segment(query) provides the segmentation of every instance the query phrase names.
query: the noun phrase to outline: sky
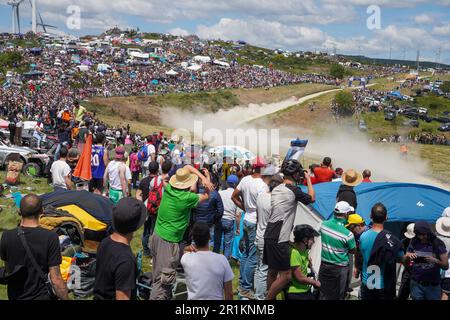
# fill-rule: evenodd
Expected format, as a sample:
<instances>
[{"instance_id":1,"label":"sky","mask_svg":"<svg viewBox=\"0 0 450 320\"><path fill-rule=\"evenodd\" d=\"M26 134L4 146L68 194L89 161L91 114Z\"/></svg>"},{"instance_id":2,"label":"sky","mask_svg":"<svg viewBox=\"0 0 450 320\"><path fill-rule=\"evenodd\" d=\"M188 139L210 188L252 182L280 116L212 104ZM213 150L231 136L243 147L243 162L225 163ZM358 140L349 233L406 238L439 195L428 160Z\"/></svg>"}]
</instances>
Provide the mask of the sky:
<instances>
[{"instance_id":1,"label":"sky","mask_svg":"<svg viewBox=\"0 0 450 320\"><path fill-rule=\"evenodd\" d=\"M109 28L116 26L123 28L134 28L139 27L140 31L168 33L178 35L195 34L204 39L243 40L251 44L273 49L279 48L294 51L318 50L346 54L363 55L371 57L416 60L418 48L421 60L450 64L450 0L320 0L316 1L306 0L150 0L37 0L37 7L45 23L57 26L59 32L76 35L99 34ZM7 4L8 0L0 0L0 32L11 32L11 7ZM21 31L25 32L31 29L31 9L30 0L24 0L20 7Z\"/></svg>"}]
</instances>

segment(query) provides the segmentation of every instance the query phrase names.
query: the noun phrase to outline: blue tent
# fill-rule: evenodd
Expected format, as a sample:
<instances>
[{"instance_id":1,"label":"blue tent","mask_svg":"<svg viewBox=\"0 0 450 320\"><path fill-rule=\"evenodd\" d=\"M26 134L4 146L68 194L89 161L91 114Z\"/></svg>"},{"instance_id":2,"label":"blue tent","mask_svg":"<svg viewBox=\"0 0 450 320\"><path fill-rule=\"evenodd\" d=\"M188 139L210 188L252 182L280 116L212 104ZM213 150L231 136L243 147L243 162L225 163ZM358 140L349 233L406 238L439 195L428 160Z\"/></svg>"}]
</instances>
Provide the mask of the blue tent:
<instances>
[{"instance_id":1,"label":"blue tent","mask_svg":"<svg viewBox=\"0 0 450 320\"><path fill-rule=\"evenodd\" d=\"M375 203L380 202L384 204L388 211L388 218L390 222L412 222L423 220L433 223L440 217L444 209L450 205L450 192L436 187L421 184L403 183L363 183L354 188L357 195L358 206L356 212L363 217L366 221L370 221L370 212L372 207ZM311 207L325 219L329 218L333 212L336 201L336 195L341 182L328 182L314 185L316 196L316 201Z\"/></svg>"},{"instance_id":2,"label":"blue tent","mask_svg":"<svg viewBox=\"0 0 450 320\"><path fill-rule=\"evenodd\" d=\"M389 94L389 95L394 97L397 98L401 99L403 96L399 91L391 91Z\"/></svg>"}]
</instances>

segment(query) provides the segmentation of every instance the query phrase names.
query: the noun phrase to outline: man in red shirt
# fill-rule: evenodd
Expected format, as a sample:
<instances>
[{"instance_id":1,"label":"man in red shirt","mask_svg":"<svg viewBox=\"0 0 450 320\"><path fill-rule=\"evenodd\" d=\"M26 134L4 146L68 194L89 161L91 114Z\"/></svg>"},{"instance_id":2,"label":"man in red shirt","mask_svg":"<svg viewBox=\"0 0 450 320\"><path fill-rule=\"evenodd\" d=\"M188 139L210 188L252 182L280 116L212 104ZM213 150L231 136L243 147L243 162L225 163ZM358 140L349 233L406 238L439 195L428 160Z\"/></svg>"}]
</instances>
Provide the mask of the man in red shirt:
<instances>
[{"instance_id":1,"label":"man in red shirt","mask_svg":"<svg viewBox=\"0 0 450 320\"><path fill-rule=\"evenodd\" d=\"M365 169L362 174L363 175L363 179L362 182L370 182L368 183L373 182L370 179L371 175L371 171L367 169Z\"/></svg>"},{"instance_id":2,"label":"man in red shirt","mask_svg":"<svg viewBox=\"0 0 450 320\"><path fill-rule=\"evenodd\" d=\"M335 173L333 169L332 170L331 158L329 157L325 157L322 162L321 166L314 169L314 175L316 178L316 183L329 182L331 182L334 177L335 177Z\"/></svg>"}]
</instances>

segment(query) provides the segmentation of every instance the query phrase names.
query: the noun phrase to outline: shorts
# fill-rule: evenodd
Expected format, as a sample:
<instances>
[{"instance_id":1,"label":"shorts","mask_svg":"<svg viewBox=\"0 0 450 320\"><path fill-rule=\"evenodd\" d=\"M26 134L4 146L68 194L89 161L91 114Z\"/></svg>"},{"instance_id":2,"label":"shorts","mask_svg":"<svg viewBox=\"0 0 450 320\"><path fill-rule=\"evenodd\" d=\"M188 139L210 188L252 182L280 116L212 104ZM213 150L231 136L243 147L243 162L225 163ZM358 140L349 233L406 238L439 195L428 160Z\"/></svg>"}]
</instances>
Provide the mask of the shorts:
<instances>
[{"instance_id":1,"label":"shorts","mask_svg":"<svg viewBox=\"0 0 450 320\"><path fill-rule=\"evenodd\" d=\"M442 278L441 284L441 288L442 292L447 293L445 294L450 294L450 278L444 278L443 280Z\"/></svg>"},{"instance_id":2,"label":"shorts","mask_svg":"<svg viewBox=\"0 0 450 320\"><path fill-rule=\"evenodd\" d=\"M114 204L115 206L124 196L123 191L121 190L119 190L111 188L109 190L109 198Z\"/></svg>"},{"instance_id":3,"label":"shorts","mask_svg":"<svg viewBox=\"0 0 450 320\"><path fill-rule=\"evenodd\" d=\"M280 271L288 271L291 269L290 262L290 246L288 242L279 243L276 241L266 239L264 243L263 258L263 263L268 265L269 269Z\"/></svg>"},{"instance_id":4,"label":"shorts","mask_svg":"<svg viewBox=\"0 0 450 320\"><path fill-rule=\"evenodd\" d=\"M100 191L101 192L103 192L104 187L103 184L103 178L94 178L90 180L89 185L89 191L92 192L96 189Z\"/></svg>"}]
</instances>

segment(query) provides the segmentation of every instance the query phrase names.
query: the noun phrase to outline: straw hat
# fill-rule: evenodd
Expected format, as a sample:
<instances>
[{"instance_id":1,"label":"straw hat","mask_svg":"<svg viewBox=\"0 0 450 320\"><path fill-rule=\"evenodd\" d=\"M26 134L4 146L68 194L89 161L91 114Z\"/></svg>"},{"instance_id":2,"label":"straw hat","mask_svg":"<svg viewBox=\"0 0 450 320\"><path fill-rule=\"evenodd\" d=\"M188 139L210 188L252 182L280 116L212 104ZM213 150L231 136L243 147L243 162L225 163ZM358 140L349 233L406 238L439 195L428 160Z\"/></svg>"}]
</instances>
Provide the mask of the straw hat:
<instances>
[{"instance_id":1,"label":"straw hat","mask_svg":"<svg viewBox=\"0 0 450 320\"><path fill-rule=\"evenodd\" d=\"M440 217L436 222L436 229L437 233L441 235L446 237L450 237L450 218L448 217Z\"/></svg>"},{"instance_id":2,"label":"straw hat","mask_svg":"<svg viewBox=\"0 0 450 320\"><path fill-rule=\"evenodd\" d=\"M198 178L198 176L191 174L187 168L181 168L176 171L176 174L171 177L169 182L172 187L179 189L187 189L191 187L197 182Z\"/></svg>"},{"instance_id":3,"label":"straw hat","mask_svg":"<svg viewBox=\"0 0 450 320\"><path fill-rule=\"evenodd\" d=\"M406 238L411 239L415 237L414 228L415 223L411 223L407 226L407 230L404 234Z\"/></svg>"},{"instance_id":4,"label":"straw hat","mask_svg":"<svg viewBox=\"0 0 450 320\"><path fill-rule=\"evenodd\" d=\"M342 182L344 185L351 186L355 186L359 185L362 181L363 179L362 174L352 169L348 169L342 176Z\"/></svg>"}]
</instances>

